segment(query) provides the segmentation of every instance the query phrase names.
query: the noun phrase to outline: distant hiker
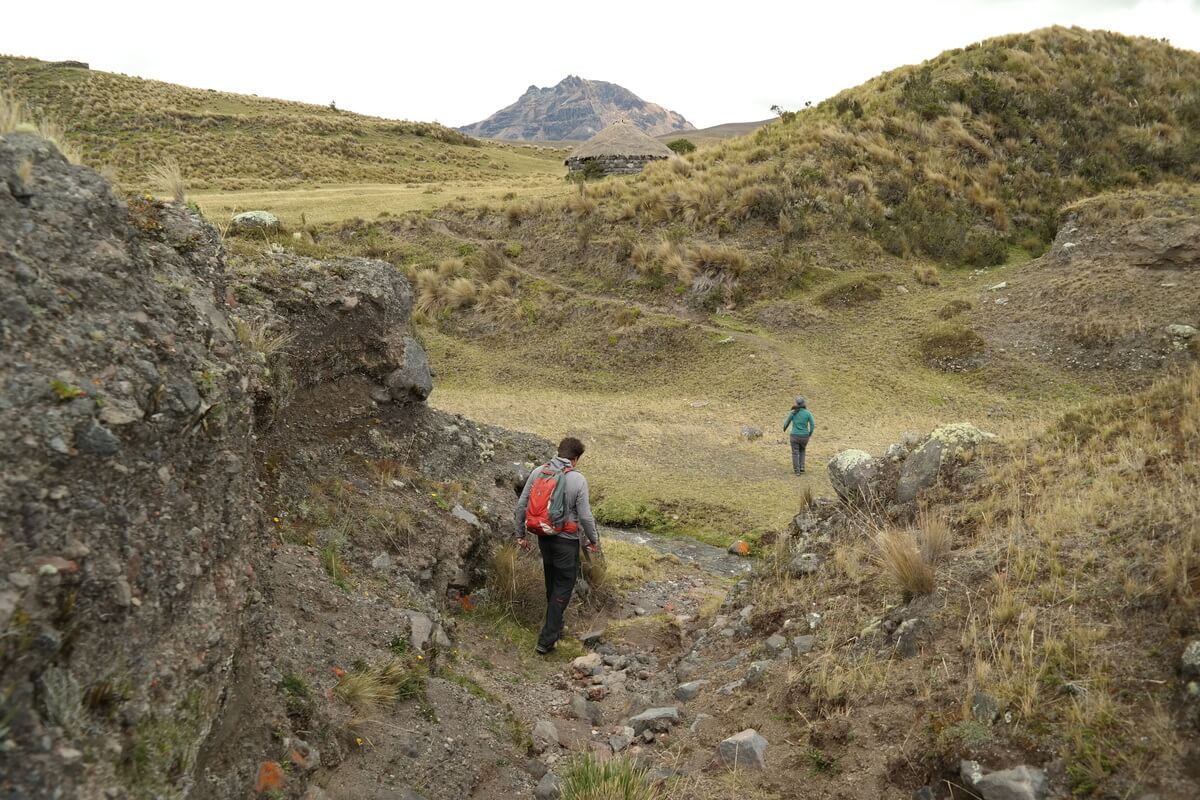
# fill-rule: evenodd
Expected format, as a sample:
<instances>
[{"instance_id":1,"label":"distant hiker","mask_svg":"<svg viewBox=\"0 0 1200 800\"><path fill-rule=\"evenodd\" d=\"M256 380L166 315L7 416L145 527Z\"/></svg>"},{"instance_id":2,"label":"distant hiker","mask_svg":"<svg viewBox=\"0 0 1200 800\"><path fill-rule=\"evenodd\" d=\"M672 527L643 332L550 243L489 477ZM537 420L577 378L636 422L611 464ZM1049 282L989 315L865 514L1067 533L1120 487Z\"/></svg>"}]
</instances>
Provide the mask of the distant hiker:
<instances>
[{"instance_id":1,"label":"distant hiker","mask_svg":"<svg viewBox=\"0 0 1200 800\"><path fill-rule=\"evenodd\" d=\"M536 650L540 654L550 653L561 636L565 612L571 598L580 566L580 525L587 539L586 549L595 553L599 548L599 538L590 505L587 481L575 468L586 447L578 438L568 437L560 441L556 458L534 470L526 482L515 511L515 525L518 544L525 550L529 547L529 535L536 535L543 563L547 603L545 623L539 635Z\"/></svg>"},{"instance_id":2,"label":"distant hiker","mask_svg":"<svg viewBox=\"0 0 1200 800\"><path fill-rule=\"evenodd\" d=\"M790 444L792 456L793 470L795 474L803 474L805 470L805 453L808 442L815 428L813 415L807 409L805 397L797 397L792 408L783 425L784 432L791 426Z\"/></svg>"}]
</instances>

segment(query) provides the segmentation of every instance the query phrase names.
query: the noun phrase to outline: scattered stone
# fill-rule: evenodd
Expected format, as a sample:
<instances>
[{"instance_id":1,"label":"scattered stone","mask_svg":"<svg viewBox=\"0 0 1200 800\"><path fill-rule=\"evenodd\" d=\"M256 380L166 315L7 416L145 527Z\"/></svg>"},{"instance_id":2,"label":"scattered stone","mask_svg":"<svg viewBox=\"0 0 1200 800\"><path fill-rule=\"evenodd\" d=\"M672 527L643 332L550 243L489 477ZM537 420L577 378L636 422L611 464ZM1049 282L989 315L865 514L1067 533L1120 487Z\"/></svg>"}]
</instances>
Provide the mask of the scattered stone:
<instances>
[{"instance_id":1,"label":"scattered stone","mask_svg":"<svg viewBox=\"0 0 1200 800\"><path fill-rule=\"evenodd\" d=\"M902 657L907 658L915 656L919 653L921 644L928 632L928 625L921 618L914 618L903 621L897 628L895 634L895 649Z\"/></svg>"},{"instance_id":2,"label":"scattered stone","mask_svg":"<svg viewBox=\"0 0 1200 800\"><path fill-rule=\"evenodd\" d=\"M735 337L731 336L728 336L716 342L723 345L735 343Z\"/></svg>"},{"instance_id":3,"label":"scattered stone","mask_svg":"<svg viewBox=\"0 0 1200 800\"><path fill-rule=\"evenodd\" d=\"M231 218L231 228L235 231L257 231L274 232L280 229L280 221L274 214L261 210L241 212Z\"/></svg>"},{"instance_id":4,"label":"scattered stone","mask_svg":"<svg viewBox=\"0 0 1200 800\"><path fill-rule=\"evenodd\" d=\"M453 644L442 625L440 623L434 625L431 640L434 646L442 651L452 649Z\"/></svg>"},{"instance_id":5,"label":"scattered stone","mask_svg":"<svg viewBox=\"0 0 1200 800\"><path fill-rule=\"evenodd\" d=\"M1181 672L1185 680L1195 680L1200 679L1200 639L1193 639L1186 647L1181 658Z\"/></svg>"},{"instance_id":6,"label":"scattered stone","mask_svg":"<svg viewBox=\"0 0 1200 800\"><path fill-rule=\"evenodd\" d=\"M647 610L640 606L634 606L633 612L635 616L644 616L647 614Z\"/></svg>"},{"instance_id":7,"label":"scattered stone","mask_svg":"<svg viewBox=\"0 0 1200 800\"><path fill-rule=\"evenodd\" d=\"M971 708L972 715L978 722L989 725L993 724L1000 717L1004 710L1004 703L985 693L976 693L972 699Z\"/></svg>"},{"instance_id":8,"label":"scattered stone","mask_svg":"<svg viewBox=\"0 0 1200 800\"><path fill-rule=\"evenodd\" d=\"M413 649L418 652L424 651L432 635L433 629L433 623L429 616L423 613L415 611L407 611L410 628L409 641Z\"/></svg>"},{"instance_id":9,"label":"scattered stone","mask_svg":"<svg viewBox=\"0 0 1200 800\"><path fill-rule=\"evenodd\" d=\"M701 679L680 684L676 689L674 694L677 699L684 702L692 700L697 696L704 686L708 685L710 681Z\"/></svg>"},{"instance_id":10,"label":"scattered stone","mask_svg":"<svg viewBox=\"0 0 1200 800\"><path fill-rule=\"evenodd\" d=\"M560 742L559 735L556 727L552 721L543 719L538 721L534 726L531 734L534 744L535 750L540 753L550 748L559 746Z\"/></svg>"},{"instance_id":11,"label":"scattered stone","mask_svg":"<svg viewBox=\"0 0 1200 800\"><path fill-rule=\"evenodd\" d=\"M694 734L699 733L704 728L706 723L714 719L714 716L704 713L699 713L689 728L689 730Z\"/></svg>"},{"instance_id":12,"label":"scattered stone","mask_svg":"<svg viewBox=\"0 0 1200 800\"><path fill-rule=\"evenodd\" d=\"M1000 291L1008 288L1008 283L1005 281L988 287L988 291Z\"/></svg>"},{"instance_id":13,"label":"scattered stone","mask_svg":"<svg viewBox=\"0 0 1200 800\"><path fill-rule=\"evenodd\" d=\"M679 722L679 712L678 707L651 707L631 719L630 723L635 735L639 735L648 730L664 732Z\"/></svg>"},{"instance_id":14,"label":"scattered stone","mask_svg":"<svg viewBox=\"0 0 1200 800\"><path fill-rule=\"evenodd\" d=\"M802 655L811 652L815 645L816 635L808 634L804 635L795 636L792 641L792 647L795 654Z\"/></svg>"},{"instance_id":15,"label":"scattered stone","mask_svg":"<svg viewBox=\"0 0 1200 800\"><path fill-rule=\"evenodd\" d=\"M608 741L610 747L614 753L619 753L629 746L633 739L633 737L624 733L611 735Z\"/></svg>"},{"instance_id":16,"label":"scattered stone","mask_svg":"<svg viewBox=\"0 0 1200 800\"><path fill-rule=\"evenodd\" d=\"M773 656L777 656L787 648L787 639L779 633L771 635L766 641L765 645L768 652Z\"/></svg>"},{"instance_id":17,"label":"scattered stone","mask_svg":"<svg viewBox=\"0 0 1200 800\"><path fill-rule=\"evenodd\" d=\"M534 791L534 796L536 800L558 800L561 796L561 782L558 776L553 773L547 772L541 779Z\"/></svg>"},{"instance_id":18,"label":"scattered stone","mask_svg":"<svg viewBox=\"0 0 1200 800\"><path fill-rule=\"evenodd\" d=\"M763 438L763 430L750 426L743 426L740 431L741 438L747 441L753 441Z\"/></svg>"},{"instance_id":19,"label":"scattered stone","mask_svg":"<svg viewBox=\"0 0 1200 800\"><path fill-rule=\"evenodd\" d=\"M1184 324L1172 324L1165 327L1167 334L1175 338L1190 339L1196 336L1198 332L1196 328L1190 325Z\"/></svg>"},{"instance_id":20,"label":"scattered stone","mask_svg":"<svg viewBox=\"0 0 1200 800\"><path fill-rule=\"evenodd\" d=\"M768 741L753 729L747 729L724 740L718 745L718 759L726 766L732 768L744 768L761 769L765 768L765 757Z\"/></svg>"},{"instance_id":21,"label":"scattered stone","mask_svg":"<svg viewBox=\"0 0 1200 800\"><path fill-rule=\"evenodd\" d=\"M460 504L456 504L450 512L452 516L465 522L478 530L482 530L483 526L478 517L473 513Z\"/></svg>"},{"instance_id":22,"label":"scattered stone","mask_svg":"<svg viewBox=\"0 0 1200 800\"><path fill-rule=\"evenodd\" d=\"M936 800L936 795L933 789L927 785L916 790L912 795L912 800Z\"/></svg>"},{"instance_id":23,"label":"scattered stone","mask_svg":"<svg viewBox=\"0 0 1200 800\"><path fill-rule=\"evenodd\" d=\"M655 733L652 729L647 729L642 731L641 736L642 741L648 744L655 742Z\"/></svg>"},{"instance_id":24,"label":"scattered stone","mask_svg":"<svg viewBox=\"0 0 1200 800\"><path fill-rule=\"evenodd\" d=\"M119 452L120 446L120 441L110 430L99 424L93 422L76 435L75 443L80 452L103 457L113 456Z\"/></svg>"},{"instance_id":25,"label":"scattered stone","mask_svg":"<svg viewBox=\"0 0 1200 800\"><path fill-rule=\"evenodd\" d=\"M961 760L959 774L967 789L974 789L978 781L983 775L983 769L979 762L971 760Z\"/></svg>"},{"instance_id":26,"label":"scattered stone","mask_svg":"<svg viewBox=\"0 0 1200 800\"><path fill-rule=\"evenodd\" d=\"M383 552L372 559L371 564L372 568L381 571L386 571L391 569L394 563L393 557L389 553Z\"/></svg>"},{"instance_id":27,"label":"scattered stone","mask_svg":"<svg viewBox=\"0 0 1200 800\"><path fill-rule=\"evenodd\" d=\"M745 681L741 678L721 686L717 691L718 694L725 695L730 695L734 694L738 691L745 685Z\"/></svg>"},{"instance_id":28,"label":"scattered stone","mask_svg":"<svg viewBox=\"0 0 1200 800\"><path fill-rule=\"evenodd\" d=\"M603 670L603 661L602 657L599 653L593 652L573 659L571 667L573 671L578 675L587 676L600 674Z\"/></svg>"},{"instance_id":29,"label":"scattered stone","mask_svg":"<svg viewBox=\"0 0 1200 800\"><path fill-rule=\"evenodd\" d=\"M975 781L974 790L986 800L1043 800L1047 794L1047 783L1045 775L1042 770L1022 765L1015 768L984 774Z\"/></svg>"},{"instance_id":30,"label":"scattered stone","mask_svg":"<svg viewBox=\"0 0 1200 800\"><path fill-rule=\"evenodd\" d=\"M603 724L603 713L599 704L579 695L572 696L571 704L572 712L578 719L587 721L594 726L599 726Z\"/></svg>"},{"instance_id":31,"label":"scattered stone","mask_svg":"<svg viewBox=\"0 0 1200 800\"><path fill-rule=\"evenodd\" d=\"M602 641L605 631L603 628L598 628L587 631L581 638L582 644L586 647L592 647Z\"/></svg>"},{"instance_id":32,"label":"scattered stone","mask_svg":"<svg viewBox=\"0 0 1200 800\"><path fill-rule=\"evenodd\" d=\"M798 578L814 574L818 571L821 562L821 558L818 554L810 552L797 554L788 564L788 573L793 577Z\"/></svg>"},{"instance_id":33,"label":"scattered stone","mask_svg":"<svg viewBox=\"0 0 1200 800\"><path fill-rule=\"evenodd\" d=\"M693 401L689 403L690 407L696 409L703 408L709 405L709 401Z\"/></svg>"},{"instance_id":34,"label":"scattered stone","mask_svg":"<svg viewBox=\"0 0 1200 800\"><path fill-rule=\"evenodd\" d=\"M745 686L754 687L761 683L773 662L769 661L756 661L751 664L743 680Z\"/></svg>"}]
</instances>

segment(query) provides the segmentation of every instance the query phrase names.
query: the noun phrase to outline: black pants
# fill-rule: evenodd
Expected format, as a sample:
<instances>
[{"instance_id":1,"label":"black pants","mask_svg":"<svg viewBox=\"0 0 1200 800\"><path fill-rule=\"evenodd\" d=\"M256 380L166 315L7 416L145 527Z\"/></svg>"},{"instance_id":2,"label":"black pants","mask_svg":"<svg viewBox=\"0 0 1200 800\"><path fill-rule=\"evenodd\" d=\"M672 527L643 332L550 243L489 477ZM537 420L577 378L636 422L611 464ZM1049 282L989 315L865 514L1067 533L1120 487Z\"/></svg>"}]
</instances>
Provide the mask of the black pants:
<instances>
[{"instance_id":1,"label":"black pants","mask_svg":"<svg viewBox=\"0 0 1200 800\"><path fill-rule=\"evenodd\" d=\"M546 649L552 648L561 636L564 616L572 595L580 565L580 541L557 536L538 536L538 542L542 557L545 579L547 606L545 622L538 639L539 646Z\"/></svg>"},{"instance_id":2,"label":"black pants","mask_svg":"<svg viewBox=\"0 0 1200 800\"><path fill-rule=\"evenodd\" d=\"M805 452L810 436L805 436L791 435L790 440L794 473L799 474L805 470Z\"/></svg>"}]
</instances>

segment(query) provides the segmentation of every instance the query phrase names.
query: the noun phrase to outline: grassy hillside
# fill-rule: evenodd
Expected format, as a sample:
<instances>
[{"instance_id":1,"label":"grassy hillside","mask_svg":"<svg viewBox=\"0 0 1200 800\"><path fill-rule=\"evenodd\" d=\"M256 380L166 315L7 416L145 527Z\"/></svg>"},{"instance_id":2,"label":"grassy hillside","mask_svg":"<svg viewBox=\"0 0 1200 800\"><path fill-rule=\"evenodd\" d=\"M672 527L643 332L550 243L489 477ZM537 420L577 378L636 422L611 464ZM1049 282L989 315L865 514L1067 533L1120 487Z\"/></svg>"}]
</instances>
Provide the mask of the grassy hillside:
<instances>
[{"instance_id":1,"label":"grassy hillside","mask_svg":"<svg viewBox=\"0 0 1200 800\"><path fill-rule=\"evenodd\" d=\"M666 283L689 286L698 272L738 282L744 291L776 291L798 278L797 257L851 239L859 244L835 247L831 255L848 261L917 256L952 265L988 266L1005 262L1014 244L1037 254L1053 239L1061 206L1102 191L1200 178L1200 54L1176 49L1163 42L1076 29L1051 28L1027 34L1002 37L946 53L921 65L893 70L810 109L791 114L753 133L652 167L635 180L606 180L589 190L594 219L626 232L625 237L654 247L662 237L718 240L752 251L740 261L694 259L683 269L668 251L633 261L644 274L665 276Z\"/></svg>"},{"instance_id":2,"label":"grassy hillside","mask_svg":"<svg viewBox=\"0 0 1200 800\"><path fill-rule=\"evenodd\" d=\"M212 190L279 189L330 184L384 184L515 179L535 176L556 179L561 170L559 155L537 148L483 144L458 132L436 124L380 119L315 105L206 90L21 58L0 57L0 83L38 117L52 119L65 129L65 139L80 149L85 162L98 167L109 167L124 185L142 188L149 184L148 170L154 165L174 158L191 188Z\"/></svg>"}]
</instances>

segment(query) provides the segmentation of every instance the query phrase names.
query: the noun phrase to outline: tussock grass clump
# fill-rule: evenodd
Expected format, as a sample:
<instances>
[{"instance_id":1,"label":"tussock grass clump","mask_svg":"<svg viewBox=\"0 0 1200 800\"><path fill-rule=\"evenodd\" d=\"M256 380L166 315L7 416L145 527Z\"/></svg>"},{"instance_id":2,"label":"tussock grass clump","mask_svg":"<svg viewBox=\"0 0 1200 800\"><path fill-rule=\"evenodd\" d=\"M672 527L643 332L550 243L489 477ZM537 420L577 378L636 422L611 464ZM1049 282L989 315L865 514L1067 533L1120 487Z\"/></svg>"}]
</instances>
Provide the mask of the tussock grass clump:
<instances>
[{"instance_id":1,"label":"tussock grass clump","mask_svg":"<svg viewBox=\"0 0 1200 800\"><path fill-rule=\"evenodd\" d=\"M883 295L882 282L886 280L886 275L875 273L871 274L857 274L847 275L832 282L817 294L816 301L822 305L831 308L849 308L880 299Z\"/></svg>"},{"instance_id":2,"label":"tussock grass clump","mask_svg":"<svg viewBox=\"0 0 1200 800\"><path fill-rule=\"evenodd\" d=\"M934 326L925 332L920 338L920 352L927 362L939 366L943 366L975 356L983 352L985 348L985 343L981 336L970 328L959 323L945 322Z\"/></svg>"},{"instance_id":3,"label":"tussock grass clump","mask_svg":"<svg viewBox=\"0 0 1200 800\"><path fill-rule=\"evenodd\" d=\"M937 312L937 317L942 320L949 320L967 311L971 310L972 304L968 301L960 299L954 299L942 306Z\"/></svg>"},{"instance_id":4,"label":"tussock grass clump","mask_svg":"<svg viewBox=\"0 0 1200 800\"><path fill-rule=\"evenodd\" d=\"M376 665L358 667L342 676L333 692L363 718L369 718L382 708L404 700L423 696L427 677L425 669L402 659L392 659Z\"/></svg>"},{"instance_id":5,"label":"tussock grass clump","mask_svg":"<svg viewBox=\"0 0 1200 800\"><path fill-rule=\"evenodd\" d=\"M535 550L527 553L511 543L498 548L492 562L492 570L488 580L489 592L501 611L510 615L521 624L534 626L540 623L545 609L545 587L542 566Z\"/></svg>"},{"instance_id":6,"label":"tussock grass clump","mask_svg":"<svg viewBox=\"0 0 1200 800\"><path fill-rule=\"evenodd\" d=\"M934 563L931 557L933 549L922 545L910 530L882 530L875 534L874 540L880 565L891 578L902 590L906 599L931 593L934 589L935 581Z\"/></svg>"},{"instance_id":7,"label":"tussock grass clump","mask_svg":"<svg viewBox=\"0 0 1200 800\"><path fill-rule=\"evenodd\" d=\"M655 800L660 796L649 780L648 773L626 758L618 756L602 762L589 754L573 760L562 774L561 793L562 800Z\"/></svg>"},{"instance_id":8,"label":"tussock grass clump","mask_svg":"<svg viewBox=\"0 0 1200 800\"><path fill-rule=\"evenodd\" d=\"M150 168L149 173L149 181L162 193L171 196L174 203L181 204L186 203L187 197L186 184L182 169L178 161L173 156L169 156Z\"/></svg>"},{"instance_id":9,"label":"tussock grass clump","mask_svg":"<svg viewBox=\"0 0 1200 800\"><path fill-rule=\"evenodd\" d=\"M927 265L923 266L914 267L913 272L914 279L921 285L933 287L939 286L941 282L939 273L936 267Z\"/></svg>"}]
</instances>

